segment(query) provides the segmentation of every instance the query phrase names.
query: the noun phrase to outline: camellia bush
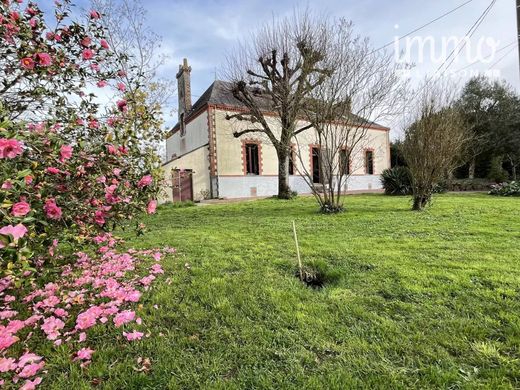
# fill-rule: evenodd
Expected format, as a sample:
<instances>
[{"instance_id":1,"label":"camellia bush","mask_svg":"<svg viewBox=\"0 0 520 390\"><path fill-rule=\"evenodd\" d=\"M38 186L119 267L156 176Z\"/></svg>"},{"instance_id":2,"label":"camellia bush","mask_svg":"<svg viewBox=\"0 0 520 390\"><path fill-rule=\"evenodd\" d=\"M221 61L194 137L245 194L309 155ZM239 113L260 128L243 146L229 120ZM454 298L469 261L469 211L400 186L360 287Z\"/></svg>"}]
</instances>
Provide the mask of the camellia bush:
<instances>
[{"instance_id":1,"label":"camellia bush","mask_svg":"<svg viewBox=\"0 0 520 390\"><path fill-rule=\"evenodd\" d=\"M33 389L44 380L41 376L48 357L37 353L47 341L60 348L70 348L72 360L86 368L94 352L87 344L88 331L92 326L114 324L128 341L137 341L144 336L144 325L130 306L140 300L140 289L146 290L162 269L158 262L161 256L174 250L118 252L115 248L117 241L109 232L117 227L132 224L139 231L143 228L138 218L143 212L154 213L159 185L159 159L151 149L148 135L159 122L157 107L148 107L139 88L139 80L128 79L119 56L111 53L100 20L104 16L95 10L89 11L84 22L76 22L75 10L68 0L56 1L54 11L45 15L34 2L0 0L0 385L10 388ZM151 267L145 259L148 255L156 262ZM95 95L102 90L105 104Z\"/></svg>"},{"instance_id":2,"label":"camellia bush","mask_svg":"<svg viewBox=\"0 0 520 390\"><path fill-rule=\"evenodd\" d=\"M144 105L137 111L120 80L119 59L112 55L99 22L101 15L95 11L90 12L85 25L70 20L72 11L68 1L56 2L54 28L49 28L44 15L35 3L2 1L0 7L0 56L2 84L0 88L0 235L1 274L18 278L23 275L25 280L39 268L52 264L57 245L71 249L86 242L101 230L110 230L130 220L139 229L135 216L143 211L154 212L158 187L157 156L144 146L137 127L133 125L153 116ZM105 93L111 85L114 91L114 103L108 103L102 111L93 91L104 87Z\"/></svg>"},{"instance_id":3,"label":"camellia bush","mask_svg":"<svg viewBox=\"0 0 520 390\"><path fill-rule=\"evenodd\" d=\"M506 182L498 184L493 185L491 186L491 190L489 192L490 195L501 196L520 196L520 182L516 181L513 181L509 183Z\"/></svg>"}]
</instances>

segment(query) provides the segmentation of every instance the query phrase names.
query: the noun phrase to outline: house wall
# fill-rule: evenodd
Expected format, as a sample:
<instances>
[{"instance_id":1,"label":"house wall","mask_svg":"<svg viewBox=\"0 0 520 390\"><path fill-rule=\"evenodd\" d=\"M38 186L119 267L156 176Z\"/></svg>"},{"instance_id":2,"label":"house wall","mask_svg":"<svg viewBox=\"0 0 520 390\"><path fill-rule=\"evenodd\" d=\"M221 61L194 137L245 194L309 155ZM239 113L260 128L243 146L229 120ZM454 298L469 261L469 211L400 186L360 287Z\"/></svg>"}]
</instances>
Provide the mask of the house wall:
<instances>
[{"instance_id":1,"label":"house wall","mask_svg":"<svg viewBox=\"0 0 520 390\"><path fill-rule=\"evenodd\" d=\"M208 165L208 148L206 144L197 149L187 154L182 157L169 162L163 165L164 179L167 184L163 189L163 193L160 199L161 203L172 201L173 197L171 185L172 179L172 169L189 169L193 170L193 194L195 202L203 199L202 191L209 191L210 187L210 179Z\"/></svg>"},{"instance_id":2,"label":"house wall","mask_svg":"<svg viewBox=\"0 0 520 390\"><path fill-rule=\"evenodd\" d=\"M178 131L169 137L166 141L166 161L169 161L173 159L175 155L178 157L186 154L208 143L208 120L207 111L205 111L186 124L186 133L182 138L179 131Z\"/></svg>"},{"instance_id":3,"label":"house wall","mask_svg":"<svg viewBox=\"0 0 520 390\"><path fill-rule=\"evenodd\" d=\"M233 112L219 109L214 111L217 152L218 178L218 191L220 197L234 198L256 196L268 196L276 194L278 190L278 161L275 149L264 134L254 133L245 134L238 139L234 137L233 132L252 127L244 121L229 121L225 117ZM385 130L376 130L368 129L366 136L366 140L352 152L351 165L352 174L346 184L345 190L370 190L381 189L380 176L381 172L390 166L390 155L389 132ZM310 172L311 162L311 145L316 144L315 132L310 129L298 135L295 145L300 150L297 154L301 156L301 160L297 157L294 165L297 174L289 178L290 187L299 193L310 193L310 189L301 175L301 172ZM247 140L254 141L262 141L260 156L261 175L244 175L243 145ZM374 175L368 175L365 171L365 149L371 149L374 154ZM273 128L279 127L276 117L268 118ZM303 122L298 125L304 126Z\"/></svg>"}]
</instances>

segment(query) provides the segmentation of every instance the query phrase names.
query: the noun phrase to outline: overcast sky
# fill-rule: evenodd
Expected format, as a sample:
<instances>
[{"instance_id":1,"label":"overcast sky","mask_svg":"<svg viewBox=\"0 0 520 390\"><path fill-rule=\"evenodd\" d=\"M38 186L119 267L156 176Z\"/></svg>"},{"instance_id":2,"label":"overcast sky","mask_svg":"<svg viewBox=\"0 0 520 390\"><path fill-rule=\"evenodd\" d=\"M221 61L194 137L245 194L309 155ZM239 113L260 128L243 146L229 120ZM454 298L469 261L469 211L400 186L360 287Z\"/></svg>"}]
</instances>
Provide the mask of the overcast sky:
<instances>
[{"instance_id":1,"label":"overcast sky","mask_svg":"<svg viewBox=\"0 0 520 390\"><path fill-rule=\"evenodd\" d=\"M182 59L186 57L192 67L192 93L194 102L219 74L228 51L234 47L239 39L246 37L261 24L279 16L290 15L296 7L303 8L308 7L315 11L352 20L358 33L369 38L375 47L379 47L411 31L462 4L468 0L326 0L302 2L291 0L143 0L144 7L148 10L148 23L153 30L162 36L163 45L162 50L170 56L168 63L161 69L161 76L174 78ZM495 4L466 47L470 52L461 52L449 70L456 71L469 65L464 72L455 72L455 78L461 83L476 72L491 71L494 76L503 78L519 91L520 85L518 52L515 44L497 53L493 53L516 41L516 13L515 0L496 0ZM425 54L421 60L417 42L409 48L403 39L397 51L393 45L388 48L391 52L408 51L416 65L409 77L417 81L427 74L432 74L442 62L443 39L462 39L481 14L490 4L492 0L473 0L462 8L439 21L412 35L416 39L432 39L437 63L429 52L430 46L426 45ZM478 54L486 59L487 63L478 62L470 66L472 61L479 59ZM454 46L453 42L444 50L448 55ZM86 5L89 0L79 0L80 4ZM174 118L170 118L167 124L173 124Z\"/></svg>"}]
</instances>

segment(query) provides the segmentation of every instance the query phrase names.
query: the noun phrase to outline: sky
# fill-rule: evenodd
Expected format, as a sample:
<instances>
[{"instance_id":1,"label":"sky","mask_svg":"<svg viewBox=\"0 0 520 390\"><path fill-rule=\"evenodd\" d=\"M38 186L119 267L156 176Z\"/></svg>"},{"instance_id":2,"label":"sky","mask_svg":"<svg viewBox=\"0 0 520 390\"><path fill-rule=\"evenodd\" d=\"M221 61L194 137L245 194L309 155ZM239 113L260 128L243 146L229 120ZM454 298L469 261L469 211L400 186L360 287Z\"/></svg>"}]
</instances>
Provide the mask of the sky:
<instances>
[{"instance_id":1,"label":"sky","mask_svg":"<svg viewBox=\"0 0 520 390\"><path fill-rule=\"evenodd\" d=\"M167 63L160 69L160 76L173 79L183 58L187 58L192 68L191 81L193 102L206 90L216 77L221 75L226 56L236 45L239 40L246 38L260 26L274 18L292 14L295 8L309 8L314 11L334 17L343 17L354 22L356 31L362 36L369 37L374 47L378 48L464 3L469 0L326 0L302 2L291 0L141 0L148 13L147 24L162 37L161 52L168 55ZM497 0L489 13L449 69L453 78L461 84L477 73L487 72L491 76L504 79L519 92L520 86L519 56L516 43L516 11L515 0ZM407 43L406 39L401 40L398 49L393 44L387 48L391 53L409 53L407 59L415 64L414 68L403 75L417 82L435 71L453 49L456 41L464 38L470 28L490 4L492 0L473 0L455 12L412 35L414 43ZM167 125L173 125L176 120L175 114L168 118ZM77 0L82 6L89 0ZM424 44L422 56L419 41ZM175 108L176 98L170 104Z\"/></svg>"}]
</instances>

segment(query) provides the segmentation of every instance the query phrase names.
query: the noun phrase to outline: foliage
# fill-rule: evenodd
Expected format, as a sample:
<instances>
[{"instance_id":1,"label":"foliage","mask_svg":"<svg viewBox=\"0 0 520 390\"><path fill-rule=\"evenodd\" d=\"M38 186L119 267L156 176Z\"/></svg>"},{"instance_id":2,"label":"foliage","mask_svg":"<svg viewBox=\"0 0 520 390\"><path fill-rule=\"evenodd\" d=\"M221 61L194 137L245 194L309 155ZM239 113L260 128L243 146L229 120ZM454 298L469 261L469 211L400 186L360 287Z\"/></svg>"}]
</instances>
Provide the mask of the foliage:
<instances>
[{"instance_id":1,"label":"foliage","mask_svg":"<svg viewBox=\"0 0 520 390\"><path fill-rule=\"evenodd\" d=\"M507 171L503 167L503 156L494 156L491 160L490 168L487 177L497 183L503 182L507 180L509 176Z\"/></svg>"},{"instance_id":2,"label":"foliage","mask_svg":"<svg viewBox=\"0 0 520 390\"><path fill-rule=\"evenodd\" d=\"M1 271L2 275L29 276L39 268L56 262L55 252L65 247L72 249L103 230L109 230L120 224L135 222L136 229L141 227L134 217L145 210L153 213L158 185L156 180L158 159L150 150L142 148L141 137L127 124L135 118L119 86L119 100L102 113L93 93L86 93L87 88L102 88L110 85L112 77L118 73L99 23L100 13L91 10L86 26L70 20L71 8L68 0L56 5L55 15L56 23L52 28L45 23L46 17L35 3L4 2L0 4L0 63L4 78L0 93L0 199L0 239ZM154 113L145 108L136 115L145 119Z\"/></svg>"},{"instance_id":3,"label":"foliage","mask_svg":"<svg viewBox=\"0 0 520 390\"><path fill-rule=\"evenodd\" d=\"M493 185L490 191L489 192L490 195L507 196L520 196L520 182L516 181L513 181L509 183L502 183Z\"/></svg>"},{"instance_id":4,"label":"foliage","mask_svg":"<svg viewBox=\"0 0 520 390\"><path fill-rule=\"evenodd\" d=\"M382 184L386 195L412 195L412 188L410 172L407 167L397 166L389 169L386 169L382 172L381 179Z\"/></svg>"},{"instance_id":5,"label":"foliage","mask_svg":"<svg viewBox=\"0 0 520 390\"><path fill-rule=\"evenodd\" d=\"M448 190L451 191L488 191L492 183L486 179L452 179L447 182Z\"/></svg>"},{"instance_id":6,"label":"foliage","mask_svg":"<svg viewBox=\"0 0 520 390\"><path fill-rule=\"evenodd\" d=\"M417 92L418 102L412 106L409 121L402 144L402 151L412 177L413 204L412 209L420 211L430 202L436 186L446 180L457 166L464 162L462 158L471 137L467 125L460 111L455 105L454 88L442 81L431 84L431 80L426 80Z\"/></svg>"}]
</instances>

